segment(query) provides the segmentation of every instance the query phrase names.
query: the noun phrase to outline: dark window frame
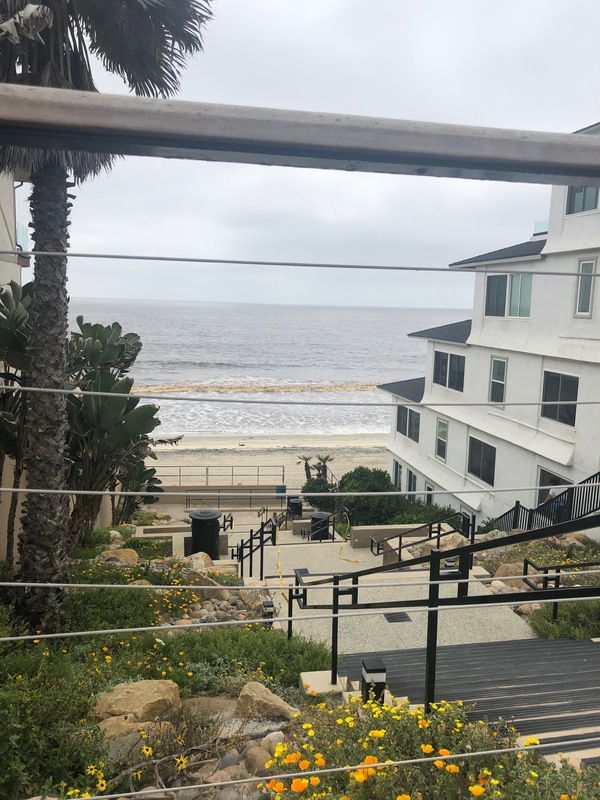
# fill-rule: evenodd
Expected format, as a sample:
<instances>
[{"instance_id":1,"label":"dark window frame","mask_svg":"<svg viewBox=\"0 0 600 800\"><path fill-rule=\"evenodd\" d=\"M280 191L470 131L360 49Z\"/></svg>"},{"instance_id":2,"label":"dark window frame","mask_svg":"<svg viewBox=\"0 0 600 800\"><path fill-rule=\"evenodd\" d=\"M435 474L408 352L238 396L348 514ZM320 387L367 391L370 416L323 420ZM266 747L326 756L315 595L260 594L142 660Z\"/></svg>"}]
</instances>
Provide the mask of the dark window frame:
<instances>
[{"instance_id":1,"label":"dark window frame","mask_svg":"<svg viewBox=\"0 0 600 800\"><path fill-rule=\"evenodd\" d=\"M578 270L577 286L575 302L575 316L578 317L590 318L592 315L594 286L596 270L596 263L595 259L579 259ZM581 308L581 301L584 294L583 289L586 286L587 302L587 308ZM583 268L585 264L591 266L591 270L584 272Z\"/></svg>"},{"instance_id":2,"label":"dark window frame","mask_svg":"<svg viewBox=\"0 0 600 800\"><path fill-rule=\"evenodd\" d=\"M544 370L543 375L541 417L552 420L575 428L579 383L579 377L555 372L551 370ZM564 402L571 401L564 405L555 405L552 401Z\"/></svg>"},{"instance_id":3,"label":"dark window frame","mask_svg":"<svg viewBox=\"0 0 600 800\"><path fill-rule=\"evenodd\" d=\"M464 392L464 379L466 360L466 356L437 350L434 353L434 360L432 381L436 384L458 391Z\"/></svg>"},{"instance_id":4,"label":"dark window frame","mask_svg":"<svg viewBox=\"0 0 600 800\"><path fill-rule=\"evenodd\" d=\"M408 469L407 472L407 492L417 492L417 475L412 470Z\"/></svg>"},{"instance_id":5,"label":"dark window frame","mask_svg":"<svg viewBox=\"0 0 600 800\"><path fill-rule=\"evenodd\" d=\"M496 448L489 444L469 435L467 466L467 472L472 475L491 486L494 486L495 474Z\"/></svg>"},{"instance_id":6,"label":"dark window frame","mask_svg":"<svg viewBox=\"0 0 600 800\"><path fill-rule=\"evenodd\" d=\"M402 490L402 470L403 470L402 466L399 462L394 459L393 464L394 465L393 469L394 473L393 477L394 481L394 484L398 490Z\"/></svg>"},{"instance_id":7,"label":"dark window frame","mask_svg":"<svg viewBox=\"0 0 600 800\"><path fill-rule=\"evenodd\" d=\"M396 420L396 429L398 433L409 438L417 443L419 442L420 428L420 413L411 408L399 404L397 411Z\"/></svg>"},{"instance_id":8,"label":"dark window frame","mask_svg":"<svg viewBox=\"0 0 600 800\"><path fill-rule=\"evenodd\" d=\"M599 190L598 187L584 186L568 186L565 215L569 215L594 211L598 209Z\"/></svg>"},{"instance_id":9,"label":"dark window frame","mask_svg":"<svg viewBox=\"0 0 600 800\"><path fill-rule=\"evenodd\" d=\"M487 317L506 317L506 312L508 289L508 275L504 274L498 275L487 275L486 280L486 285L484 315Z\"/></svg>"},{"instance_id":10,"label":"dark window frame","mask_svg":"<svg viewBox=\"0 0 600 800\"><path fill-rule=\"evenodd\" d=\"M496 404L503 405L505 401L506 391L507 363L507 359L496 356L491 356L490 365L490 377L489 398L489 402ZM503 380L500 380L494 377L494 362L501 362L504 366ZM498 391L494 391L497 387L501 387L501 397L498 396Z\"/></svg>"}]
</instances>

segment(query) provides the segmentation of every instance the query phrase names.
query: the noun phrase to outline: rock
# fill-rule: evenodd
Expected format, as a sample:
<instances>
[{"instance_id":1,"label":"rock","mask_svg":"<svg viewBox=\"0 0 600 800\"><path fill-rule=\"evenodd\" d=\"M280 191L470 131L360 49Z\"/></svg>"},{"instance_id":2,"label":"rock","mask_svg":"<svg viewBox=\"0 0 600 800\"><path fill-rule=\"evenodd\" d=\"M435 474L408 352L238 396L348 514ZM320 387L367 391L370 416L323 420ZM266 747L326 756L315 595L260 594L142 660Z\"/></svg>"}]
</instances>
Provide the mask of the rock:
<instances>
[{"instance_id":1,"label":"rock","mask_svg":"<svg viewBox=\"0 0 600 800\"><path fill-rule=\"evenodd\" d=\"M513 576L523 575L523 563L510 562L509 563L501 564L496 571L494 578L503 578ZM503 580L502 583L506 586L518 589L529 589L529 587L520 580L517 579L513 580Z\"/></svg>"},{"instance_id":2,"label":"rock","mask_svg":"<svg viewBox=\"0 0 600 800\"><path fill-rule=\"evenodd\" d=\"M205 779L205 782L209 784L225 782L231 780L227 772L219 769Z\"/></svg>"},{"instance_id":3,"label":"rock","mask_svg":"<svg viewBox=\"0 0 600 800\"><path fill-rule=\"evenodd\" d=\"M504 588L504 584L503 582L494 580L489 585L491 589L497 592L501 592Z\"/></svg>"},{"instance_id":4,"label":"rock","mask_svg":"<svg viewBox=\"0 0 600 800\"><path fill-rule=\"evenodd\" d=\"M124 538L121 533L117 530L112 530L108 531L108 535L110 539L110 541L114 543L119 542L123 542Z\"/></svg>"},{"instance_id":5,"label":"rock","mask_svg":"<svg viewBox=\"0 0 600 800\"><path fill-rule=\"evenodd\" d=\"M218 764L218 759L212 759L205 763L197 770L189 769L188 767L187 773L191 779L198 783L202 783L206 781L206 779L216 771Z\"/></svg>"},{"instance_id":6,"label":"rock","mask_svg":"<svg viewBox=\"0 0 600 800\"><path fill-rule=\"evenodd\" d=\"M242 689L239 696L237 704L237 715L243 717L258 718L267 717L271 718L278 717L282 717L288 719L292 719L297 711L267 688L258 682L253 681L246 684Z\"/></svg>"},{"instance_id":7,"label":"rock","mask_svg":"<svg viewBox=\"0 0 600 800\"><path fill-rule=\"evenodd\" d=\"M241 764L228 766L224 770L229 776L231 780L240 780L247 777L250 777L250 774L245 770Z\"/></svg>"},{"instance_id":8,"label":"rock","mask_svg":"<svg viewBox=\"0 0 600 800\"><path fill-rule=\"evenodd\" d=\"M266 735L260 742L260 746L269 752L273 757L277 744L285 742L285 737L282 731L276 731Z\"/></svg>"},{"instance_id":9,"label":"rock","mask_svg":"<svg viewBox=\"0 0 600 800\"><path fill-rule=\"evenodd\" d=\"M260 790L256 789L250 793L245 796L245 800L262 800L264 797L263 793Z\"/></svg>"},{"instance_id":10,"label":"rock","mask_svg":"<svg viewBox=\"0 0 600 800\"><path fill-rule=\"evenodd\" d=\"M99 726L108 741L134 733L138 733L139 739L139 732L142 728L142 724L137 720L129 715L120 715L109 717L100 721Z\"/></svg>"},{"instance_id":11,"label":"rock","mask_svg":"<svg viewBox=\"0 0 600 800\"><path fill-rule=\"evenodd\" d=\"M131 585L145 585L147 586L152 585L151 582L146 579L136 579L138 580L131 581Z\"/></svg>"},{"instance_id":12,"label":"rock","mask_svg":"<svg viewBox=\"0 0 600 800\"><path fill-rule=\"evenodd\" d=\"M169 717L181 709L181 701L177 684L170 680L142 680L140 681L120 684L112 689L99 695L96 702L95 713L99 719L123 715L128 715L140 722L152 721Z\"/></svg>"},{"instance_id":13,"label":"rock","mask_svg":"<svg viewBox=\"0 0 600 800\"><path fill-rule=\"evenodd\" d=\"M504 586L502 590L501 589L501 594L512 594L518 590L509 586Z\"/></svg>"},{"instance_id":14,"label":"rock","mask_svg":"<svg viewBox=\"0 0 600 800\"><path fill-rule=\"evenodd\" d=\"M515 610L524 615L529 615L531 614L533 609L531 604L524 604L522 605L517 607Z\"/></svg>"},{"instance_id":15,"label":"rock","mask_svg":"<svg viewBox=\"0 0 600 800\"><path fill-rule=\"evenodd\" d=\"M232 786L228 786L222 788L216 796L215 800L239 800L240 796L238 791L236 787ZM262 797L264 798L264 794Z\"/></svg>"},{"instance_id":16,"label":"rock","mask_svg":"<svg viewBox=\"0 0 600 800\"><path fill-rule=\"evenodd\" d=\"M211 557L206 552L197 552L185 557L180 560L180 562L184 568L188 568L195 571L202 572L213 567L214 563Z\"/></svg>"},{"instance_id":17,"label":"rock","mask_svg":"<svg viewBox=\"0 0 600 800\"><path fill-rule=\"evenodd\" d=\"M207 591L197 590L195 592L200 599L200 601L229 600L229 590L219 584L201 571L197 571L195 568L185 574L185 581L188 585L192 585L202 587L214 587ZM181 562L185 564L186 560L202 555L207 555L198 553L187 557Z\"/></svg>"},{"instance_id":18,"label":"rock","mask_svg":"<svg viewBox=\"0 0 600 800\"><path fill-rule=\"evenodd\" d=\"M210 721L218 719L223 721L232 719L235 714L237 701L231 698L221 696L213 697L204 697L201 696L187 699L183 703L185 710L193 718L197 718L204 721Z\"/></svg>"},{"instance_id":19,"label":"rock","mask_svg":"<svg viewBox=\"0 0 600 800\"><path fill-rule=\"evenodd\" d=\"M237 605L239 610L242 611L245 609L249 611L255 611L262 612L262 603L264 598L268 596L268 592L251 589L240 592Z\"/></svg>"},{"instance_id":20,"label":"rock","mask_svg":"<svg viewBox=\"0 0 600 800\"><path fill-rule=\"evenodd\" d=\"M281 730L282 726L282 718L274 719L240 719L234 717L221 725L217 733L218 737L224 740L236 737L251 737L255 739L262 738L270 732Z\"/></svg>"},{"instance_id":21,"label":"rock","mask_svg":"<svg viewBox=\"0 0 600 800\"><path fill-rule=\"evenodd\" d=\"M531 605L532 611L532 613L536 612L541 610L542 606L541 604L537 603L532 603Z\"/></svg>"},{"instance_id":22,"label":"rock","mask_svg":"<svg viewBox=\"0 0 600 800\"><path fill-rule=\"evenodd\" d=\"M138 554L135 550L128 548L124 548L122 549L107 549L98 555L95 560L99 562L109 563L113 562L132 566L138 564L139 560Z\"/></svg>"},{"instance_id":23,"label":"rock","mask_svg":"<svg viewBox=\"0 0 600 800\"><path fill-rule=\"evenodd\" d=\"M258 771L265 768L265 764L271 759L271 754L265 749L260 746L254 746L249 748L244 754L244 763L248 771L252 774L258 774Z\"/></svg>"},{"instance_id":24,"label":"rock","mask_svg":"<svg viewBox=\"0 0 600 800\"><path fill-rule=\"evenodd\" d=\"M234 748L226 753L222 756L219 762L219 769L223 770L228 767L240 764L240 754L238 750Z\"/></svg>"},{"instance_id":25,"label":"rock","mask_svg":"<svg viewBox=\"0 0 600 800\"><path fill-rule=\"evenodd\" d=\"M137 730L136 731L113 739L108 741L107 755L109 760L120 763L134 763L140 760L140 753L141 747L144 741ZM142 727L138 723L138 728Z\"/></svg>"}]
</instances>

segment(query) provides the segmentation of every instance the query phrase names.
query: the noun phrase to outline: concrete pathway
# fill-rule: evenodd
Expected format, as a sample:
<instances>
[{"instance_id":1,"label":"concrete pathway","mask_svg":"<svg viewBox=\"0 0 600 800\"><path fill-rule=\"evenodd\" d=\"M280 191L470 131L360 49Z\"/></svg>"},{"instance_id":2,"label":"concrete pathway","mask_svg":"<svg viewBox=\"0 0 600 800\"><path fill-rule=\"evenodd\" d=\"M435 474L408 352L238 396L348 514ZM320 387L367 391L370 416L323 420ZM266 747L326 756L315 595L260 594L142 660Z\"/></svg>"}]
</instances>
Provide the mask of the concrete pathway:
<instances>
[{"instance_id":1,"label":"concrete pathway","mask_svg":"<svg viewBox=\"0 0 600 800\"><path fill-rule=\"evenodd\" d=\"M380 564L381 557L373 557L368 549L353 550L347 543L313 543L302 541L286 532L280 532L278 546L265 548L265 582L274 588L292 582L293 568L305 567L311 575L324 577L330 574L349 572ZM385 613L402 611L396 607L374 612L358 611L362 616L350 616L352 611L344 612L339 624L339 652L346 653L425 647L427 614L422 610L408 611L407 621L391 622L384 617ZM536 638L528 624L508 607L498 608L477 607L457 610L446 610L440 613L438 641L440 645L461 644ZM409 571L370 576L360 580L359 602L409 601L426 597L428 571ZM329 616L326 610L302 610L294 603L294 633L331 644L331 619L307 619L313 616ZM309 602L329 603L332 596L331 589L315 589L309 592ZM276 590L272 593L278 616L287 616L286 593ZM473 595L489 594L489 590L481 584L470 584L469 592ZM455 586L442 586L441 595L449 597L456 593ZM488 574L476 567L471 577L481 577ZM341 603L349 603L349 597L342 597Z\"/></svg>"}]
</instances>

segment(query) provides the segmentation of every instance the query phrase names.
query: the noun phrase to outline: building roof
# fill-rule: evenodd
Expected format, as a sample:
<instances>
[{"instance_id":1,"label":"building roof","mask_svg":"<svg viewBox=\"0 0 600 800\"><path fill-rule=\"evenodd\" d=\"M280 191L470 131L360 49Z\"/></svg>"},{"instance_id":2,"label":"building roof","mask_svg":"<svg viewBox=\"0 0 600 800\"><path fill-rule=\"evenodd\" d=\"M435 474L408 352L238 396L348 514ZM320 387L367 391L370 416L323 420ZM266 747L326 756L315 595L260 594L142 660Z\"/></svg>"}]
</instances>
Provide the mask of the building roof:
<instances>
[{"instance_id":1,"label":"building roof","mask_svg":"<svg viewBox=\"0 0 600 800\"><path fill-rule=\"evenodd\" d=\"M540 254L546 243L545 237L524 242L515 245L479 255L463 260L451 263L449 267L458 267L489 262L501 261L534 257Z\"/></svg>"},{"instance_id":2,"label":"building roof","mask_svg":"<svg viewBox=\"0 0 600 800\"><path fill-rule=\"evenodd\" d=\"M377 388L390 393L401 397L413 402L418 403L421 401L424 393L425 381L424 377L416 378L380 385Z\"/></svg>"},{"instance_id":3,"label":"building roof","mask_svg":"<svg viewBox=\"0 0 600 800\"><path fill-rule=\"evenodd\" d=\"M471 332L472 320L469 319L458 322L444 325L420 331L409 333L408 336L418 338L431 339L462 344L466 343Z\"/></svg>"}]
</instances>

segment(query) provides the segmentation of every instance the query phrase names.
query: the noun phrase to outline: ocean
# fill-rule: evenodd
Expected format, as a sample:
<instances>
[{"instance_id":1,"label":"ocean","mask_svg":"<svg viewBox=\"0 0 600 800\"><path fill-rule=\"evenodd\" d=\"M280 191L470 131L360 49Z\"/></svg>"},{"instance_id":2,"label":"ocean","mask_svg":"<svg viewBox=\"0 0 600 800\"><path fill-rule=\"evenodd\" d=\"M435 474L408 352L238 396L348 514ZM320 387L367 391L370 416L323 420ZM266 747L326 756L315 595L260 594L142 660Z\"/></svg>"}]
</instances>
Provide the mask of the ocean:
<instances>
[{"instance_id":1,"label":"ocean","mask_svg":"<svg viewBox=\"0 0 600 800\"><path fill-rule=\"evenodd\" d=\"M425 340L406 337L408 333L468 318L468 310L315 307L87 299L71 298L70 314L72 330L76 328L75 318L81 314L87 322L109 324L117 320L125 332L133 331L140 335L144 346L131 373L139 390L185 397L318 401L383 402L389 397L375 388L378 384L417 377L425 372ZM247 405L159 400L160 436L186 434L284 435L305 434L327 435L387 432L389 428L389 410L384 408L278 405Z\"/></svg>"}]
</instances>

